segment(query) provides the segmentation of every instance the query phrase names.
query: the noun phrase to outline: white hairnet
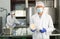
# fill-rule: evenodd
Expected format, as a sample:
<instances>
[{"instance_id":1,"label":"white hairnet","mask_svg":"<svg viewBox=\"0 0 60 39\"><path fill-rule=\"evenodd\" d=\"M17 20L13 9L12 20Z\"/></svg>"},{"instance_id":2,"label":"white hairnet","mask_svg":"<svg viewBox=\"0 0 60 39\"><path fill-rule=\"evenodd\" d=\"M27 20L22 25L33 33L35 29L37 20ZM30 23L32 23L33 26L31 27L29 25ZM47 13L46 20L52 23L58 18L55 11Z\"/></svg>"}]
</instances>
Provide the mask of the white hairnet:
<instances>
[{"instance_id":1,"label":"white hairnet","mask_svg":"<svg viewBox=\"0 0 60 39\"><path fill-rule=\"evenodd\" d=\"M36 1L36 6L41 6L45 7L44 3L40 1L38 1L37 3Z\"/></svg>"}]
</instances>

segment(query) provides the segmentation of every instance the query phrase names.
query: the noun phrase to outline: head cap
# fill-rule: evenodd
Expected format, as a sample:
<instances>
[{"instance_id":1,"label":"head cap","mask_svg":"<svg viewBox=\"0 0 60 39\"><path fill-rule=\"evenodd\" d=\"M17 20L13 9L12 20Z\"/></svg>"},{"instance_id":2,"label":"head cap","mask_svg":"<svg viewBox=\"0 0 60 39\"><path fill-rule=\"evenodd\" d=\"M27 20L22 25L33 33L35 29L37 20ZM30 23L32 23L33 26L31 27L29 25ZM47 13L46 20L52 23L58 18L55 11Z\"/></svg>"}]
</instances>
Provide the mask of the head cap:
<instances>
[{"instance_id":1,"label":"head cap","mask_svg":"<svg viewBox=\"0 0 60 39\"><path fill-rule=\"evenodd\" d=\"M39 6L45 7L44 3L40 1L39 1L37 2L36 3L36 7Z\"/></svg>"}]
</instances>

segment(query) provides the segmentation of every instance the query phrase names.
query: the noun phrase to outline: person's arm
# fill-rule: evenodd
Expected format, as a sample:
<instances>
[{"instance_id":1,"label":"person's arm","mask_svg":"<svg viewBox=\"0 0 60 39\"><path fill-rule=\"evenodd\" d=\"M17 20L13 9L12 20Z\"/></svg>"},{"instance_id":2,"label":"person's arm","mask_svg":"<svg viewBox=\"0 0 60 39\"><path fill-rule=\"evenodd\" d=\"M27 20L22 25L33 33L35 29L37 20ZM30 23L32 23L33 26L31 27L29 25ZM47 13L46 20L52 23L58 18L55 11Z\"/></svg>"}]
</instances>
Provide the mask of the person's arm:
<instances>
[{"instance_id":1,"label":"person's arm","mask_svg":"<svg viewBox=\"0 0 60 39\"><path fill-rule=\"evenodd\" d=\"M20 24L20 23L15 17L15 22L16 24Z\"/></svg>"},{"instance_id":2,"label":"person's arm","mask_svg":"<svg viewBox=\"0 0 60 39\"><path fill-rule=\"evenodd\" d=\"M35 27L33 18L31 18L30 21L30 29L33 33L34 32L36 31L36 27Z\"/></svg>"},{"instance_id":3,"label":"person's arm","mask_svg":"<svg viewBox=\"0 0 60 39\"><path fill-rule=\"evenodd\" d=\"M52 33L55 29L53 23L52 18L50 16L49 20L47 32Z\"/></svg>"},{"instance_id":4,"label":"person's arm","mask_svg":"<svg viewBox=\"0 0 60 39\"><path fill-rule=\"evenodd\" d=\"M11 18L7 17L7 25L12 26L11 22L10 24L10 19Z\"/></svg>"}]
</instances>

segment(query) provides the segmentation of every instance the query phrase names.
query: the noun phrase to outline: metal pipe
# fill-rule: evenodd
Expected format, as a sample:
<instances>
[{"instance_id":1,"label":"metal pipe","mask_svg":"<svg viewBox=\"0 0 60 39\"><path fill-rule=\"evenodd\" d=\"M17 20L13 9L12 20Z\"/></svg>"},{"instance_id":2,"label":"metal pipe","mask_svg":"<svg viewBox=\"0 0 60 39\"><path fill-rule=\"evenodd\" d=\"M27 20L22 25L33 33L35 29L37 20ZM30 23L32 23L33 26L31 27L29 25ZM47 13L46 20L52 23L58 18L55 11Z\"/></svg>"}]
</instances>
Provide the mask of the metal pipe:
<instances>
[{"instance_id":1,"label":"metal pipe","mask_svg":"<svg viewBox=\"0 0 60 39\"><path fill-rule=\"evenodd\" d=\"M25 1L26 5L26 8L28 8L28 0Z\"/></svg>"},{"instance_id":2,"label":"metal pipe","mask_svg":"<svg viewBox=\"0 0 60 39\"><path fill-rule=\"evenodd\" d=\"M57 8L57 0L54 0L54 8Z\"/></svg>"}]
</instances>

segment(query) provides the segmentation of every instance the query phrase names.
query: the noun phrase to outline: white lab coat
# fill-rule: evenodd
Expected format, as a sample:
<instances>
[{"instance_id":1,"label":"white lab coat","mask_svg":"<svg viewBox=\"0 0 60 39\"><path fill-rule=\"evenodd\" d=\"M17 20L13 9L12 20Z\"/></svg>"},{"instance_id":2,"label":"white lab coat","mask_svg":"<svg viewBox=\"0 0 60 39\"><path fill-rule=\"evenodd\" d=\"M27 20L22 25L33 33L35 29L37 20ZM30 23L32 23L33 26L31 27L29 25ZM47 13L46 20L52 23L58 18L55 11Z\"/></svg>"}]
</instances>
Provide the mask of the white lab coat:
<instances>
[{"instance_id":1,"label":"white lab coat","mask_svg":"<svg viewBox=\"0 0 60 39\"><path fill-rule=\"evenodd\" d=\"M16 23L19 24L21 23L18 21L17 20L14 15L12 19L11 15L10 14L7 18L7 23L6 24L7 28L12 27L13 29L16 25Z\"/></svg>"},{"instance_id":2,"label":"white lab coat","mask_svg":"<svg viewBox=\"0 0 60 39\"><path fill-rule=\"evenodd\" d=\"M54 29L55 31L54 25L53 27L53 22L51 16L45 13L43 13L43 14L40 18L39 15L37 13L36 14L32 16L30 20L30 24L34 24L37 30L34 32L33 33L32 37L33 35L33 39L49 39L49 35L51 34ZM44 33L40 33L39 30L43 28L44 28L48 31Z\"/></svg>"}]
</instances>

